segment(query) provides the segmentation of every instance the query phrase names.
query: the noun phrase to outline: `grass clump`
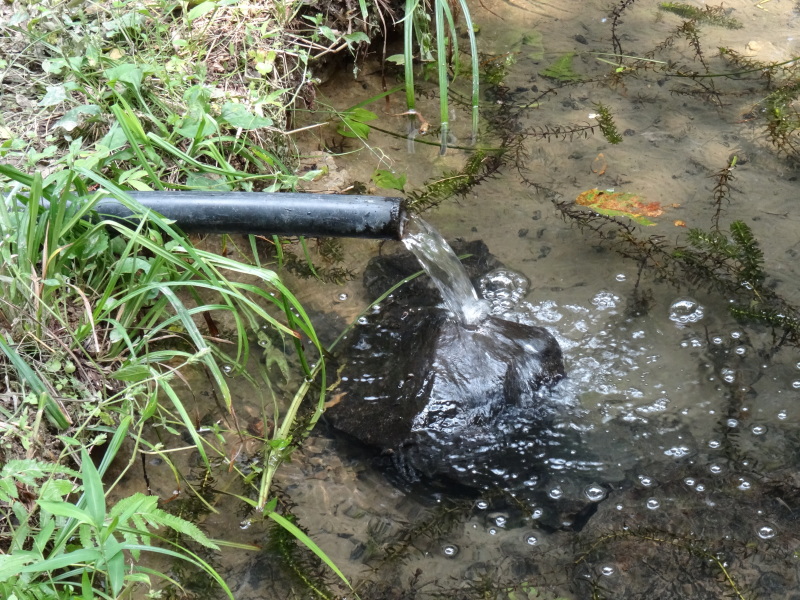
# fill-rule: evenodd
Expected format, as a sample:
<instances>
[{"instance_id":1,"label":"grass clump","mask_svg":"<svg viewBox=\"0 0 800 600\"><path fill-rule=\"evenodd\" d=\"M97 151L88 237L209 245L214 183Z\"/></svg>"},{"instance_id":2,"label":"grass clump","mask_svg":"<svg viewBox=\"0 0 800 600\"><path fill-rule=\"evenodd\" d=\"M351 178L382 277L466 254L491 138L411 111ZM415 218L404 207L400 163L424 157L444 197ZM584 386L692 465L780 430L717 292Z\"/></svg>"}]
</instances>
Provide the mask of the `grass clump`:
<instances>
[{"instance_id":1,"label":"grass clump","mask_svg":"<svg viewBox=\"0 0 800 600\"><path fill-rule=\"evenodd\" d=\"M224 371L240 371L249 359L250 333L265 323L291 347L300 335L311 342L306 351L297 346L306 377L324 381L324 364L321 360L312 375L304 354L320 344L301 305L272 271L199 249L156 214L136 225L99 221L91 209L99 198L112 195L137 213L143 210L111 182L90 171L73 169L43 177L0 165L0 174L5 179L0 207L0 280L4 284L0 311L0 370L7 387L0 401L4 426L0 452L8 477L0 495L4 526L0 530L0 585L22 597L48 589L56 598L112 590L114 597L124 586L150 582L144 573L124 565L138 562L137 550L153 548L128 536L150 536L149 528L167 525L200 543L205 541L189 523L158 510L155 497L136 495L104 514L99 503L106 493L99 478L127 438L133 443L133 463L147 424L166 432L185 429L206 464L210 463L206 445L173 386L173 378L190 365L199 365L211 375L229 413L236 414ZM272 475L293 446L289 437L303 394L298 394L285 413L277 411L269 417L281 425L264 449L266 469L259 485L259 509L264 510ZM91 473L92 455L105 466ZM227 330L216 331L215 320L229 323ZM317 417L323 405L321 396L314 411ZM85 500L75 499L82 486ZM104 186L92 193L88 184ZM177 550L161 551L178 557Z\"/></svg>"}]
</instances>

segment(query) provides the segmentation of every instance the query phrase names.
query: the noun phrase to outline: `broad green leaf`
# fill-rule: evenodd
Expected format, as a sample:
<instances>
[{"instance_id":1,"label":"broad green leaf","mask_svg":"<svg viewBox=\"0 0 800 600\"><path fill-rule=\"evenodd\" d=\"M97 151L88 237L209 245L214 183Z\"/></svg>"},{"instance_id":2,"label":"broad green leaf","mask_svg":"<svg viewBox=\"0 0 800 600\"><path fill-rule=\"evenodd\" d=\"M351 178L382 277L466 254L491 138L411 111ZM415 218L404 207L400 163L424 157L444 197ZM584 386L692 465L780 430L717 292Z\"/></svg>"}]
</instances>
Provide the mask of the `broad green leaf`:
<instances>
[{"instance_id":1,"label":"broad green leaf","mask_svg":"<svg viewBox=\"0 0 800 600\"><path fill-rule=\"evenodd\" d=\"M268 117L263 117L253 114L242 104L229 102L223 105L220 118L234 127L246 130L251 130L271 126L274 122Z\"/></svg>"},{"instance_id":2,"label":"broad green leaf","mask_svg":"<svg viewBox=\"0 0 800 600\"><path fill-rule=\"evenodd\" d=\"M127 257L120 262L118 268L120 273L133 274L140 270L142 270L145 274L149 272L151 266L149 262L145 259L137 257Z\"/></svg>"},{"instance_id":3,"label":"broad green leaf","mask_svg":"<svg viewBox=\"0 0 800 600\"><path fill-rule=\"evenodd\" d=\"M106 70L104 73L105 76L112 85L118 82L129 84L136 90L140 90L144 75L143 69L134 64L128 63L124 63Z\"/></svg>"},{"instance_id":4,"label":"broad green leaf","mask_svg":"<svg viewBox=\"0 0 800 600\"><path fill-rule=\"evenodd\" d=\"M84 498L86 502L86 511L91 517L96 527L98 528L102 527L106 514L106 505L103 485L100 475L87 451L82 448L81 455L81 472L83 480L84 492Z\"/></svg>"},{"instance_id":5,"label":"broad green leaf","mask_svg":"<svg viewBox=\"0 0 800 600\"><path fill-rule=\"evenodd\" d=\"M38 106L47 107L56 105L66 100L67 98L66 90L64 85L46 86L46 93L43 99L38 104Z\"/></svg>"},{"instance_id":6,"label":"broad green leaf","mask_svg":"<svg viewBox=\"0 0 800 600\"><path fill-rule=\"evenodd\" d=\"M368 138L370 130L369 126L359 122L344 118L337 128L337 133L343 137L362 138Z\"/></svg>"},{"instance_id":7,"label":"broad green leaf","mask_svg":"<svg viewBox=\"0 0 800 600\"><path fill-rule=\"evenodd\" d=\"M62 501L48 501L39 499L37 502L42 509L56 516L64 517L74 519L80 523L93 524L92 515L85 511L70 503Z\"/></svg>"},{"instance_id":8,"label":"broad green leaf","mask_svg":"<svg viewBox=\"0 0 800 600\"><path fill-rule=\"evenodd\" d=\"M70 132L90 120L91 117L95 117L101 115L100 107L93 104L88 104L75 107L66 112L55 124L56 127L61 127L65 132Z\"/></svg>"},{"instance_id":9,"label":"broad green leaf","mask_svg":"<svg viewBox=\"0 0 800 600\"><path fill-rule=\"evenodd\" d=\"M113 378L122 381L133 382L137 382L145 380L149 378L153 375L149 367L139 364L129 364L131 365L122 366L110 375Z\"/></svg>"},{"instance_id":10,"label":"broad green leaf","mask_svg":"<svg viewBox=\"0 0 800 600\"><path fill-rule=\"evenodd\" d=\"M217 175L191 172L187 175L186 186L190 188L209 191L230 191L231 187L226 181L226 180Z\"/></svg>"},{"instance_id":11,"label":"broad green leaf","mask_svg":"<svg viewBox=\"0 0 800 600\"><path fill-rule=\"evenodd\" d=\"M60 554L52 558L22 567L16 573L49 573L55 570L79 564L93 563L101 559L102 555L99 550L93 548L89 549L83 548L64 554Z\"/></svg>"},{"instance_id":12,"label":"broad green leaf","mask_svg":"<svg viewBox=\"0 0 800 600\"><path fill-rule=\"evenodd\" d=\"M190 10L187 14L187 18L190 23L195 20L211 12L217 8L217 3L214 1L207 1L199 4Z\"/></svg>"},{"instance_id":13,"label":"broad green leaf","mask_svg":"<svg viewBox=\"0 0 800 600\"><path fill-rule=\"evenodd\" d=\"M376 186L387 189L394 189L402 191L406 182L406 174L395 174L387 170L377 169L372 176L372 180Z\"/></svg>"},{"instance_id":14,"label":"broad green leaf","mask_svg":"<svg viewBox=\"0 0 800 600\"><path fill-rule=\"evenodd\" d=\"M369 37L365 33L360 31L357 31L352 33L346 34L343 37L348 44L355 43L369 43L370 41Z\"/></svg>"}]
</instances>

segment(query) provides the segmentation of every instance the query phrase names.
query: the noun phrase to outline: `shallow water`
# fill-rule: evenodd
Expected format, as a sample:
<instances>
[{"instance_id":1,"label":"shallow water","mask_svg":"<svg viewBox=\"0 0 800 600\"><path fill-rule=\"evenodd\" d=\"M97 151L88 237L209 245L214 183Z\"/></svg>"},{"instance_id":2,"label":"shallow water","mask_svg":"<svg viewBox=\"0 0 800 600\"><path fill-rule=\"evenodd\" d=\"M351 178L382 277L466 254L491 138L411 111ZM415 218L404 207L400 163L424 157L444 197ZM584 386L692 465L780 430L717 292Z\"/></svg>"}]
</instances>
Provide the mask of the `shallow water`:
<instances>
[{"instance_id":1,"label":"shallow water","mask_svg":"<svg viewBox=\"0 0 800 600\"><path fill-rule=\"evenodd\" d=\"M799 585L796 553L800 548L800 351L783 346L763 327L737 323L728 314L728 300L702 287L659 285L629 262L562 220L550 200L571 199L594 187L636 193L665 207L665 214L646 230L675 242L685 231L676 221L708 229L713 215L713 173L726 166L732 152L747 159L736 166L730 204L724 205L723 222L734 217L747 221L764 250L772 286L791 302L800 302L800 282L796 168L765 142L761 128L748 116L763 95L735 81L718 84L742 93L725 95L723 107L713 107L696 97L676 94L683 82L645 71L615 87L607 86L608 66L589 51L611 51L607 2L563 0L556 3L483 2L473 7L484 51L500 56L513 51L516 62L504 80L512 102L521 105L551 85L538 73L562 52L578 51L574 69L597 82L561 88L518 116L520 128L587 122L599 101L611 108L624 142L611 146L600 135L563 141L527 141L526 177L539 185L531 188L512 168L424 216L449 238L483 239L509 270L482 290L485 297L510 318L550 328L563 348L568 375L562 393L572 401L561 426L577 441L530 485L543 497L539 504L491 493L475 498L402 491L371 463L369 454L319 427L277 476L277 486L301 525L357 587L361 598L721 598L796 598ZM797 49L799 17L792 2L772 0L759 9L752 1L725 2L745 27L739 31L708 27L701 32L709 55L720 44L770 60L787 60ZM372 131L370 146L385 149L392 164L380 164L377 152L337 158L337 177L367 182L376 166L408 173L410 188L459 166L466 153L454 150L439 158L437 146L417 146L414 155L405 154L406 142ZM292 578L272 545L259 554L225 552L217 562L239 598L314 596ZM295 282L304 303L331 324L319 326L334 335L366 307L359 280L340 288L311 282ZM624 53L641 56L668 36L681 19L642 1L629 10L618 30ZM243 521L223 498L222 513L205 519L209 534L262 545L269 538L264 526ZM346 74L322 88L334 106L348 107L381 90L378 77L354 87ZM374 253L391 249L362 241L346 243L346 253L357 270ZM248 386L242 385L238 413L258 415L261 409ZM693 65L691 51L683 42L657 57ZM336 593L351 597L324 569L311 569ZM378 124L400 131L403 120L380 112ZM466 141L468 118L453 120L454 135ZM420 100L420 110L436 114L436 98ZM531 32L541 33L543 58L532 41ZM560 527L544 514L547 510L565 520Z\"/></svg>"}]
</instances>

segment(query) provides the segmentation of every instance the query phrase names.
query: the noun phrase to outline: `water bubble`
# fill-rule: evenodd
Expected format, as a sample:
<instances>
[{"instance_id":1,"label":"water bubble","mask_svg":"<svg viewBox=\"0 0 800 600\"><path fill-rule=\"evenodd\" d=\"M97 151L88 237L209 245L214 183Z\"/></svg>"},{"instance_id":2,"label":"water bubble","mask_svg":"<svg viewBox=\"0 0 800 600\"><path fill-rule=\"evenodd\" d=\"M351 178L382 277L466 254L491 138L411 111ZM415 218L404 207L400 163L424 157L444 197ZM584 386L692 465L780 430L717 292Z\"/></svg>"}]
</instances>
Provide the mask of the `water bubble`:
<instances>
[{"instance_id":1,"label":"water bubble","mask_svg":"<svg viewBox=\"0 0 800 600\"><path fill-rule=\"evenodd\" d=\"M718 474L722 472L722 468L721 465L716 464L712 464L711 466L710 464L709 471L713 474Z\"/></svg>"},{"instance_id":2,"label":"water bubble","mask_svg":"<svg viewBox=\"0 0 800 600\"><path fill-rule=\"evenodd\" d=\"M767 427L764 425L760 425L758 424L753 426L751 430L754 435L762 435L767 432Z\"/></svg>"},{"instance_id":3,"label":"water bubble","mask_svg":"<svg viewBox=\"0 0 800 600\"><path fill-rule=\"evenodd\" d=\"M531 518L535 520L541 518L543 514L543 510L540 508L534 508L534 509L531 514Z\"/></svg>"},{"instance_id":4,"label":"water bubble","mask_svg":"<svg viewBox=\"0 0 800 600\"><path fill-rule=\"evenodd\" d=\"M477 500L475 504L476 508L480 510L484 510L488 508L489 505L487 501L483 500Z\"/></svg>"},{"instance_id":5,"label":"water bubble","mask_svg":"<svg viewBox=\"0 0 800 600\"><path fill-rule=\"evenodd\" d=\"M496 535L497 533L497 529L493 528L489 528L488 531L489 534L492 535Z\"/></svg>"},{"instance_id":6,"label":"water bubble","mask_svg":"<svg viewBox=\"0 0 800 600\"><path fill-rule=\"evenodd\" d=\"M722 379L727 383L732 383L735 381L736 373L733 369L727 368L722 368L721 373Z\"/></svg>"},{"instance_id":7,"label":"water bubble","mask_svg":"<svg viewBox=\"0 0 800 600\"><path fill-rule=\"evenodd\" d=\"M717 449L721 446L721 442L717 440L710 440L708 443L708 447L713 449Z\"/></svg>"},{"instance_id":8,"label":"water bubble","mask_svg":"<svg viewBox=\"0 0 800 600\"><path fill-rule=\"evenodd\" d=\"M371 309L372 314L377 314L381 312L382 307L380 304L376 304L372 306Z\"/></svg>"},{"instance_id":9,"label":"water bubble","mask_svg":"<svg viewBox=\"0 0 800 600\"><path fill-rule=\"evenodd\" d=\"M242 521L241 521L239 525L240 529L245 530L249 529L251 527L252 523L251 519L247 519Z\"/></svg>"},{"instance_id":10,"label":"water bubble","mask_svg":"<svg viewBox=\"0 0 800 600\"><path fill-rule=\"evenodd\" d=\"M369 322L367 318L368 317L363 316L357 320L358 324L363 325L369 324L367 323Z\"/></svg>"},{"instance_id":11,"label":"water bubble","mask_svg":"<svg viewBox=\"0 0 800 600\"><path fill-rule=\"evenodd\" d=\"M779 420L783 420L787 419L787 412L786 410L782 410L778 412L777 417Z\"/></svg>"},{"instance_id":12,"label":"water bubble","mask_svg":"<svg viewBox=\"0 0 800 600\"><path fill-rule=\"evenodd\" d=\"M595 484L591 484L584 489L584 495L592 502L598 502L602 500L606 497L607 493L605 489L599 485Z\"/></svg>"},{"instance_id":13,"label":"water bubble","mask_svg":"<svg viewBox=\"0 0 800 600\"><path fill-rule=\"evenodd\" d=\"M644 487L647 488L654 486L656 482L653 478L645 475L639 475L638 478L639 483Z\"/></svg>"},{"instance_id":14,"label":"water bubble","mask_svg":"<svg viewBox=\"0 0 800 600\"><path fill-rule=\"evenodd\" d=\"M459 552L459 547L453 544L444 544L442 547L442 552L446 557L451 558L455 557Z\"/></svg>"},{"instance_id":15,"label":"water bubble","mask_svg":"<svg viewBox=\"0 0 800 600\"><path fill-rule=\"evenodd\" d=\"M683 479L684 484L690 487L692 487L696 484L696 480L694 478L688 477Z\"/></svg>"},{"instance_id":16,"label":"water bubble","mask_svg":"<svg viewBox=\"0 0 800 600\"><path fill-rule=\"evenodd\" d=\"M615 567L612 565L605 565L600 568L600 571L601 575L605 576L609 576L613 575L616 571Z\"/></svg>"},{"instance_id":17,"label":"water bubble","mask_svg":"<svg viewBox=\"0 0 800 600\"><path fill-rule=\"evenodd\" d=\"M659 508L660 508L660 503L658 499L650 497L646 502L646 507L651 510L655 510Z\"/></svg>"},{"instance_id":18,"label":"water bubble","mask_svg":"<svg viewBox=\"0 0 800 600\"><path fill-rule=\"evenodd\" d=\"M743 346L738 346L734 351L737 355L742 356L746 354L746 348Z\"/></svg>"},{"instance_id":19,"label":"water bubble","mask_svg":"<svg viewBox=\"0 0 800 600\"><path fill-rule=\"evenodd\" d=\"M798 381L793 381L792 384L791 384L794 389L800 389L800 380L796 380Z\"/></svg>"},{"instance_id":20,"label":"water bubble","mask_svg":"<svg viewBox=\"0 0 800 600\"><path fill-rule=\"evenodd\" d=\"M757 531L758 536L762 539L770 539L776 536L776 531L773 527L769 526L760 526Z\"/></svg>"},{"instance_id":21,"label":"water bubble","mask_svg":"<svg viewBox=\"0 0 800 600\"><path fill-rule=\"evenodd\" d=\"M742 337L743 333L739 331L734 331L730 333L732 339L738 339Z\"/></svg>"},{"instance_id":22,"label":"water bubble","mask_svg":"<svg viewBox=\"0 0 800 600\"><path fill-rule=\"evenodd\" d=\"M736 418L731 418L726 421L726 425L730 428L734 428L739 426L739 422Z\"/></svg>"},{"instance_id":23,"label":"water bubble","mask_svg":"<svg viewBox=\"0 0 800 600\"><path fill-rule=\"evenodd\" d=\"M600 310L611 309L616 308L618 301L619 303L620 298L611 292L603 291L598 293L591 299L591 303Z\"/></svg>"},{"instance_id":24,"label":"water bubble","mask_svg":"<svg viewBox=\"0 0 800 600\"><path fill-rule=\"evenodd\" d=\"M723 338L720 336L713 336L711 339L712 343L716 345L719 345L723 343Z\"/></svg>"},{"instance_id":25,"label":"water bubble","mask_svg":"<svg viewBox=\"0 0 800 600\"><path fill-rule=\"evenodd\" d=\"M348 298L348 294L346 293L342 293L338 295L337 300L337 301L342 302L346 301Z\"/></svg>"},{"instance_id":26,"label":"water bubble","mask_svg":"<svg viewBox=\"0 0 800 600\"><path fill-rule=\"evenodd\" d=\"M489 272L479 280L478 289L482 298L490 302L493 312L505 312L514 308L527 293L530 286L529 280L523 275L512 270L501 268Z\"/></svg>"},{"instance_id":27,"label":"water bubble","mask_svg":"<svg viewBox=\"0 0 800 600\"><path fill-rule=\"evenodd\" d=\"M701 492L705 491L706 488L704 484L697 484L695 488L696 491Z\"/></svg>"},{"instance_id":28,"label":"water bubble","mask_svg":"<svg viewBox=\"0 0 800 600\"><path fill-rule=\"evenodd\" d=\"M620 273L615 276L616 281L622 282L626 281L627 278L625 274Z\"/></svg>"},{"instance_id":29,"label":"water bubble","mask_svg":"<svg viewBox=\"0 0 800 600\"><path fill-rule=\"evenodd\" d=\"M505 516L499 515L501 516L496 516L494 520L496 525L501 528L504 528L507 522L507 518Z\"/></svg>"},{"instance_id":30,"label":"water bubble","mask_svg":"<svg viewBox=\"0 0 800 600\"><path fill-rule=\"evenodd\" d=\"M226 375L230 375L234 373L234 369L233 365L229 364L223 364L221 368L221 369Z\"/></svg>"},{"instance_id":31,"label":"water bubble","mask_svg":"<svg viewBox=\"0 0 800 600\"><path fill-rule=\"evenodd\" d=\"M534 535L526 535L525 540L526 544L533 546L538 544L538 538Z\"/></svg>"},{"instance_id":32,"label":"water bubble","mask_svg":"<svg viewBox=\"0 0 800 600\"><path fill-rule=\"evenodd\" d=\"M669 319L675 323L680 325L688 323L695 323L703 318L705 311L704 307L692 299L684 298L675 301L670 307L669 312Z\"/></svg>"},{"instance_id":33,"label":"water bubble","mask_svg":"<svg viewBox=\"0 0 800 600\"><path fill-rule=\"evenodd\" d=\"M258 343L259 346L265 348L269 346L269 341L265 339L261 339Z\"/></svg>"},{"instance_id":34,"label":"water bubble","mask_svg":"<svg viewBox=\"0 0 800 600\"><path fill-rule=\"evenodd\" d=\"M742 477L738 478L739 484L737 485L737 489L741 491L749 491L752 487L752 486L751 482L746 479Z\"/></svg>"},{"instance_id":35,"label":"water bubble","mask_svg":"<svg viewBox=\"0 0 800 600\"><path fill-rule=\"evenodd\" d=\"M562 497L564 493L562 489L559 487L553 487L555 488L551 488L548 492L548 496L553 499L558 499Z\"/></svg>"}]
</instances>

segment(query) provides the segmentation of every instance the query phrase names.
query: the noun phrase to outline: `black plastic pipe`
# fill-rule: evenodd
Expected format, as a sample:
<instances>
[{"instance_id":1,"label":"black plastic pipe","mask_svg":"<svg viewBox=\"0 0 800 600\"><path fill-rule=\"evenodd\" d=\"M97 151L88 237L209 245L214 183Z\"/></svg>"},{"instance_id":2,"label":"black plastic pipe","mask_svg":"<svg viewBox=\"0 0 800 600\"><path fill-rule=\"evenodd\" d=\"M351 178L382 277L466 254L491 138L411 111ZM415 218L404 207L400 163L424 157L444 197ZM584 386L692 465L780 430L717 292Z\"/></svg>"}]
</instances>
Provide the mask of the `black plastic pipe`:
<instances>
[{"instance_id":1,"label":"black plastic pipe","mask_svg":"<svg viewBox=\"0 0 800 600\"><path fill-rule=\"evenodd\" d=\"M174 221L179 228L188 233L279 235L319 237L350 237L393 239L400 240L407 215L399 198L368 196L300 193L169 191L136 192L130 191L129 195L144 206ZM95 207L101 216L118 220L136 219L133 212L114 198L102 198Z\"/></svg>"}]
</instances>

